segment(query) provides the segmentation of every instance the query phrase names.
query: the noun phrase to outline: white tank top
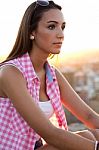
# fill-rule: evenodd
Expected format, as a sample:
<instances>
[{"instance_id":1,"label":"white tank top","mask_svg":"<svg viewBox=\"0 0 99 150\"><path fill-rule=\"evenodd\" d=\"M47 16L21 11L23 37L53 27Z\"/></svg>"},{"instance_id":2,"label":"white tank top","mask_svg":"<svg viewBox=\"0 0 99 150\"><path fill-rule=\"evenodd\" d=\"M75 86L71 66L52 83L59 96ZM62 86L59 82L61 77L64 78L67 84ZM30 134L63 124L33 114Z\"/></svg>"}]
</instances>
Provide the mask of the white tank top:
<instances>
[{"instance_id":1,"label":"white tank top","mask_svg":"<svg viewBox=\"0 0 99 150\"><path fill-rule=\"evenodd\" d=\"M49 101L45 101L43 102L39 101L39 106L44 113L45 113L48 118L49 118L54 114L54 110L50 100Z\"/></svg>"}]
</instances>

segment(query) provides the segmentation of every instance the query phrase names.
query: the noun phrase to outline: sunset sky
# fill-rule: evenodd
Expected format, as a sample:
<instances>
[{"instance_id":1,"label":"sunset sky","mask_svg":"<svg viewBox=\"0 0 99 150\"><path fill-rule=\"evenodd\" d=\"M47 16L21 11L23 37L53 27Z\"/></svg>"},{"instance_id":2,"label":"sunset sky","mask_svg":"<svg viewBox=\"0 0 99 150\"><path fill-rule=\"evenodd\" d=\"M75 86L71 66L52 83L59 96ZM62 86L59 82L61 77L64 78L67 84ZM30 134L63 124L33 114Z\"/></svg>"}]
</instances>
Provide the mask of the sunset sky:
<instances>
[{"instance_id":1,"label":"sunset sky","mask_svg":"<svg viewBox=\"0 0 99 150\"><path fill-rule=\"evenodd\" d=\"M72 55L77 55L78 52L82 52L81 53L87 50L87 51L91 49L98 49L99 47L99 0L53 0L62 6L65 19L67 23L67 25L65 31L65 38L63 46L62 45L61 58L63 59L67 58ZM19 25L24 12L27 7L33 0L12 0L6 1L8 0L2 0L4 1L0 1L0 57L7 55L10 51L14 43Z\"/></svg>"}]
</instances>

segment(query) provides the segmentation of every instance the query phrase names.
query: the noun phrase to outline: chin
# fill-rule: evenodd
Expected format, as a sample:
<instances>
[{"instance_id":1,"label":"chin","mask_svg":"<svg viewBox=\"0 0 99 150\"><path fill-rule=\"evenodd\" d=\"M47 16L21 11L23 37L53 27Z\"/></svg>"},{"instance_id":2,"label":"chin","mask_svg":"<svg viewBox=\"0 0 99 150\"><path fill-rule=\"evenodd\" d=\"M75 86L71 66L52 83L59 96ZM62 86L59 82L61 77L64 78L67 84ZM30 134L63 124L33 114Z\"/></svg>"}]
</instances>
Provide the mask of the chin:
<instances>
[{"instance_id":1,"label":"chin","mask_svg":"<svg viewBox=\"0 0 99 150\"><path fill-rule=\"evenodd\" d=\"M60 49L54 49L52 53L53 54L59 54L60 53Z\"/></svg>"},{"instance_id":2,"label":"chin","mask_svg":"<svg viewBox=\"0 0 99 150\"><path fill-rule=\"evenodd\" d=\"M60 52L60 50L59 50L55 52L55 54L59 54Z\"/></svg>"}]
</instances>

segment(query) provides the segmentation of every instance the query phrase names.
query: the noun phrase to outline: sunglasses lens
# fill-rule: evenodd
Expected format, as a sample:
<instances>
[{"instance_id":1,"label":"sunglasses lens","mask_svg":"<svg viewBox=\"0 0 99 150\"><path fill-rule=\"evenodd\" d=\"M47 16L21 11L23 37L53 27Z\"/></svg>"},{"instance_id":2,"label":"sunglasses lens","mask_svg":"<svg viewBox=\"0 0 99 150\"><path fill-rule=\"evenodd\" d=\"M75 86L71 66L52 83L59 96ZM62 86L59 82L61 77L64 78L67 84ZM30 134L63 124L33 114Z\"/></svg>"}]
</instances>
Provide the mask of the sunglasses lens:
<instances>
[{"instance_id":1,"label":"sunglasses lens","mask_svg":"<svg viewBox=\"0 0 99 150\"><path fill-rule=\"evenodd\" d=\"M42 6L45 6L49 5L49 1L43 0L38 0L37 3Z\"/></svg>"}]
</instances>

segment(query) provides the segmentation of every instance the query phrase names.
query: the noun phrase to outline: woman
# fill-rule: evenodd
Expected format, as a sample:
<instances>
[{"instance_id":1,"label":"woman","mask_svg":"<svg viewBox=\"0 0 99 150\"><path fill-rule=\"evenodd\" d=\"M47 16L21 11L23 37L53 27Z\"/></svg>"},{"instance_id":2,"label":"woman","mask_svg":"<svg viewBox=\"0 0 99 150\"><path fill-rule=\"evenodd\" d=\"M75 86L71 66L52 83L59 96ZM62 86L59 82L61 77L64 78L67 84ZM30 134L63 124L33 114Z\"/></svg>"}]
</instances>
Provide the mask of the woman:
<instances>
[{"instance_id":1,"label":"woman","mask_svg":"<svg viewBox=\"0 0 99 150\"><path fill-rule=\"evenodd\" d=\"M99 150L98 136L99 120L99 115L94 112L90 107L86 105L74 91L71 87L67 81L62 75L59 70L52 66L48 63L47 58L51 55L55 54L59 54L62 43L64 39L64 33L65 23L63 15L61 11L61 7L57 5L52 1L48 1L37 1L31 4L27 9L23 17L14 47L6 60L1 64L0 75L0 150L31 150L35 149L42 150L78 150L76 149L85 150ZM88 131L73 133L68 130L67 124L64 111L62 107L62 103L67 108L77 117L88 127L92 130L93 134ZM59 127L55 127L49 120L53 114L55 114L58 122ZM47 144L42 145L41 137L45 140ZM97 134L97 139L95 138L94 134Z\"/></svg>"}]
</instances>

